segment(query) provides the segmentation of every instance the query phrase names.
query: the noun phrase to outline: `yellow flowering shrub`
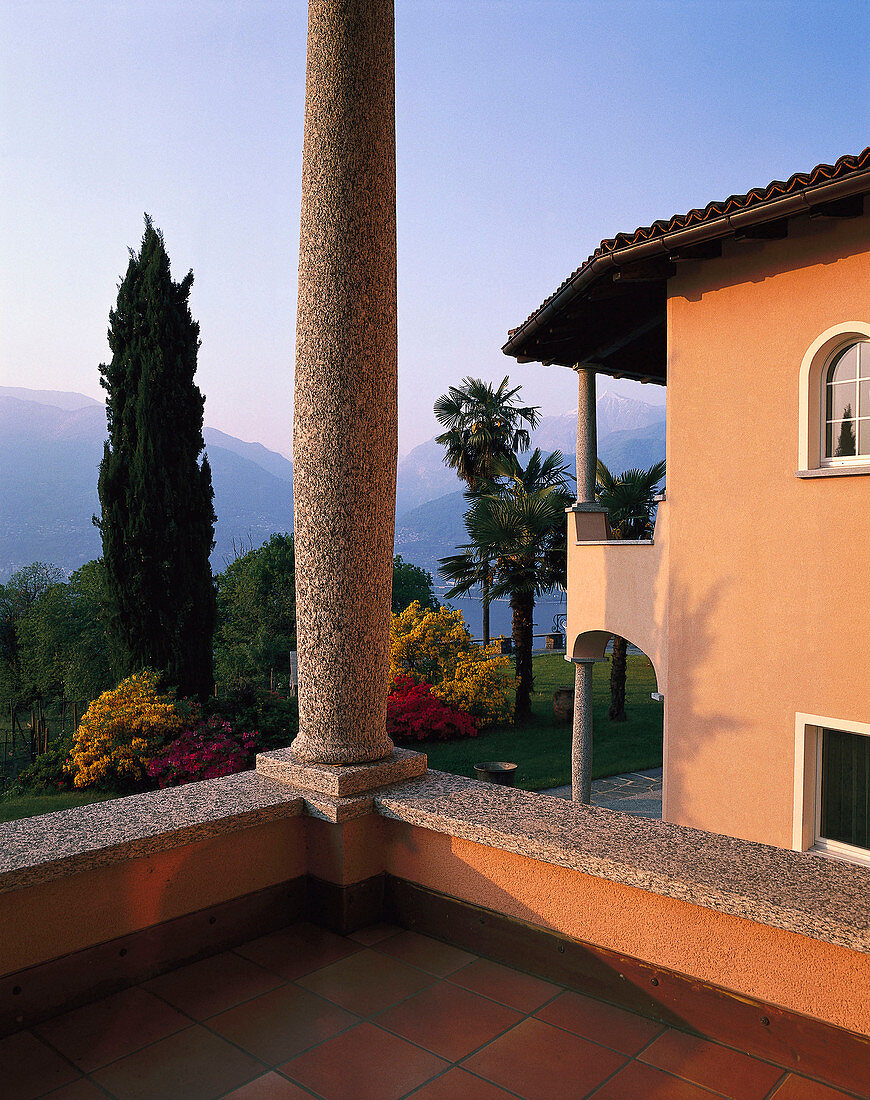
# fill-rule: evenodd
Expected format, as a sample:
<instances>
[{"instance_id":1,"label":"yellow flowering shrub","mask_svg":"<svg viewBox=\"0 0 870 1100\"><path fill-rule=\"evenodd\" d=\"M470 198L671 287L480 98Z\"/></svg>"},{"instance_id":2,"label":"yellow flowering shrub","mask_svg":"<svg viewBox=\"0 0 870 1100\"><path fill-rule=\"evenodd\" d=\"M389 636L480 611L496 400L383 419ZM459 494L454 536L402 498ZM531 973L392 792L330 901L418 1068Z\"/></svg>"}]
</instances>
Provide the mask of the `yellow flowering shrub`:
<instances>
[{"instance_id":1,"label":"yellow flowering shrub","mask_svg":"<svg viewBox=\"0 0 870 1100\"><path fill-rule=\"evenodd\" d=\"M390 689L399 677L411 677L416 683L430 683L434 695L446 703L476 717L482 725L510 721L513 713L512 693L513 679L509 671L510 659L473 644L461 612L447 607L431 610L416 602L391 618Z\"/></svg>"},{"instance_id":2,"label":"yellow flowering shrub","mask_svg":"<svg viewBox=\"0 0 870 1100\"><path fill-rule=\"evenodd\" d=\"M83 716L76 732L68 770L76 788L94 787L116 789L131 789L144 785L149 761L169 741L179 736L185 723L172 696L157 694L158 674L147 670L123 680L115 689L105 692L92 702Z\"/></svg>"}]
</instances>

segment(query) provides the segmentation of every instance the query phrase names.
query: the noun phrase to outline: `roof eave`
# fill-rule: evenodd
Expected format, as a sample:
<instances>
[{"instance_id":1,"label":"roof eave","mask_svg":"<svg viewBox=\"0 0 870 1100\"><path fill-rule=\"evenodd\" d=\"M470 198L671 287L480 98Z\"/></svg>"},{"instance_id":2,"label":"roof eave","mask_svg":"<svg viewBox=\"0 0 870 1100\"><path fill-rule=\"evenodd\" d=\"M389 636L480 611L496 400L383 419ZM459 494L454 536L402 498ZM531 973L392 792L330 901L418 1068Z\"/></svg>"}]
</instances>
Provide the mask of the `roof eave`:
<instances>
[{"instance_id":1,"label":"roof eave","mask_svg":"<svg viewBox=\"0 0 870 1100\"><path fill-rule=\"evenodd\" d=\"M528 355L528 344L534 334L579 297L603 276L622 267L662 255L670 255L690 245L732 236L737 232L757 225L810 212L814 207L840 199L870 192L870 168L857 170L846 177L810 186L790 195L783 196L686 228L671 231L646 240L628 245L592 259L575 273L557 293L514 332L502 348L503 353L524 362L540 362L540 358Z\"/></svg>"}]
</instances>

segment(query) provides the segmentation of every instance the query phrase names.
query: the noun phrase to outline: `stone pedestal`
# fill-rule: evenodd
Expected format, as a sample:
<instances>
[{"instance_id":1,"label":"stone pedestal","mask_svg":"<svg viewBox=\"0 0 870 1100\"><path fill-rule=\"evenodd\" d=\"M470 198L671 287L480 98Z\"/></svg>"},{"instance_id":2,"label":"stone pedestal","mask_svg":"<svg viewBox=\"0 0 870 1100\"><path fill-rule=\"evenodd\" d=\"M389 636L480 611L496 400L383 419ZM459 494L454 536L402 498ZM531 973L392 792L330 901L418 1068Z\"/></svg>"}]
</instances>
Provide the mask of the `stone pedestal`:
<instances>
[{"instance_id":1,"label":"stone pedestal","mask_svg":"<svg viewBox=\"0 0 870 1100\"><path fill-rule=\"evenodd\" d=\"M300 730L291 748L299 762L344 765L381 760L394 748L385 731L397 444L397 379L393 0L310 0L303 165L294 428L296 577Z\"/></svg>"}]
</instances>

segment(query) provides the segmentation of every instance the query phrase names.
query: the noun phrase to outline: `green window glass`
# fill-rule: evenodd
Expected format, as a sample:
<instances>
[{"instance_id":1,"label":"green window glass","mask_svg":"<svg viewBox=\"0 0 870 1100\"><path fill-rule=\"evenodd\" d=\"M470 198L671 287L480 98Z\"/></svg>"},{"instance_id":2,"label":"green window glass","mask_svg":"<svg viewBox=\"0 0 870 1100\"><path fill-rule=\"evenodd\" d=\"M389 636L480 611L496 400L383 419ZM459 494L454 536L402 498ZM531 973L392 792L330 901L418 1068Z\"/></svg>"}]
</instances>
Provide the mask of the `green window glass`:
<instances>
[{"instance_id":1,"label":"green window glass","mask_svg":"<svg viewBox=\"0 0 870 1100\"><path fill-rule=\"evenodd\" d=\"M870 737L835 730L823 729L822 735L820 834L823 838L870 850Z\"/></svg>"}]
</instances>

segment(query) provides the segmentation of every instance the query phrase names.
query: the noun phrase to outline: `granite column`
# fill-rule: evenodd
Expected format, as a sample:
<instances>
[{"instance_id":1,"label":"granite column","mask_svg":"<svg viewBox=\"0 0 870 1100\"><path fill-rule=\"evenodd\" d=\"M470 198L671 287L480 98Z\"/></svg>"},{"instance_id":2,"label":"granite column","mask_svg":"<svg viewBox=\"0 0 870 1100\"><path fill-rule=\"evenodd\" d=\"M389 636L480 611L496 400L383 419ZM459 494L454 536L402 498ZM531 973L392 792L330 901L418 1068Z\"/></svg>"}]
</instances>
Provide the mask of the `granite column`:
<instances>
[{"instance_id":1,"label":"granite column","mask_svg":"<svg viewBox=\"0 0 870 1100\"><path fill-rule=\"evenodd\" d=\"M394 749L385 732L397 442L397 387L394 45L393 0L310 0L303 165L294 424L294 474L298 659L300 730L291 747L296 759L321 764L357 764L384 759Z\"/></svg>"}]
</instances>

